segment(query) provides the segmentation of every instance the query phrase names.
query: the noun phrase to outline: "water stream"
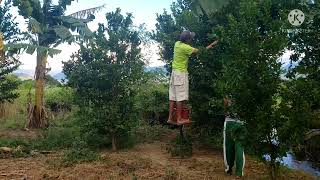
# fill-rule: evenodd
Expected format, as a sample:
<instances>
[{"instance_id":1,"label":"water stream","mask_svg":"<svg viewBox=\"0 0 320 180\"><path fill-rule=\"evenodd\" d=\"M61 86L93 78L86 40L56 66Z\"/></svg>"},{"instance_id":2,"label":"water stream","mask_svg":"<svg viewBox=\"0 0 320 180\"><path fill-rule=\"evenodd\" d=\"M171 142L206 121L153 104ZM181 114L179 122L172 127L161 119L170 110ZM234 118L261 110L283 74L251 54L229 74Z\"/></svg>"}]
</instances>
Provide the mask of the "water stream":
<instances>
[{"instance_id":1,"label":"water stream","mask_svg":"<svg viewBox=\"0 0 320 180\"><path fill-rule=\"evenodd\" d=\"M307 173L311 174L315 176L320 177L320 169L319 167L315 167L312 163L313 162L307 161L302 161L296 160L296 159L293 154L289 152L288 154L287 152L287 156L282 158L283 165L287 166L287 167L292 169L301 170Z\"/></svg>"}]
</instances>

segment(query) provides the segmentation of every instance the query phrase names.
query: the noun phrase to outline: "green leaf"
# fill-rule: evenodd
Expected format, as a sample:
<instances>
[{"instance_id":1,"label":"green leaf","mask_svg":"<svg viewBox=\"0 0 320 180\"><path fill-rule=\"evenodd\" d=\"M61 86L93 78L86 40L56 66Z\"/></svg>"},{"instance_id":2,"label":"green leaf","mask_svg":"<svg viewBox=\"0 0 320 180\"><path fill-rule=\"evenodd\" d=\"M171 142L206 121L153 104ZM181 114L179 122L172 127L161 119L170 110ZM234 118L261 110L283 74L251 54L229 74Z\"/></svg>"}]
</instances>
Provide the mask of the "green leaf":
<instances>
[{"instance_id":1,"label":"green leaf","mask_svg":"<svg viewBox=\"0 0 320 180\"><path fill-rule=\"evenodd\" d=\"M83 19L79 19L69 16L65 16L61 17L58 17L58 19L60 19L65 27L68 28L69 28L73 31L75 31L81 35L81 36L86 37L91 37L93 35L92 31L88 28L87 23L91 21L92 20Z\"/></svg>"},{"instance_id":2,"label":"green leaf","mask_svg":"<svg viewBox=\"0 0 320 180\"><path fill-rule=\"evenodd\" d=\"M66 10L66 8L69 4L70 6L72 2L73 1L75 0L59 0L59 4L62 8ZM77 1L78 3L78 0Z\"/></svg>"},{"instance_id":3,"label":"green leaf","mask_svg":"<svg viewBox=\"0 0 320 180\"><path fill-rule=\"evenodd\" d=\"M92 15L100 11L105 8L105 5L100 5L102 6L98 6L96 7L83 10L70 14L69 16L77 18L85 18L89 19L91 15Z\"/></svg>"},{"instance_id":4,"label":"green leaf","mask_svg":"<svg viewBox=\"0 0 320 180\"><path fill-rule=\"evenodd\" d=\"M54 26L53 29L55 31L56 35L62 39L66 39L71 37L69 36L72 36L71 31L70 33L69 29L64 26L58 25L59 26Z\"/></svg>"},{"instance_id":5,"label":"green leaf","mask_svg":"<svg viewBox=\"0 0 320 180\"><path fill-rule=\"evenodd\" d=\"M33 33L42 33L43 31L40 23L35 19L31 17L32 18L29 18L28 26L28 30L32 32Z\"/></svg>"},{"instance_id":6,"label":"green leaf","mask_svg":"<svg viewBox=\"0 0 320 180\"><path fill-rule=\"evenodd\" d=\"M42 52L47 52L50 57L52 57L57 54L60 54L61 52L61 50L51 48L42 46L33 45L22 43L18 44L8 44L5 46L6 50L10 51L11 50L17 50L24 51L29 54L33 54L35 51Z\"/></svg>"}]
</instances>

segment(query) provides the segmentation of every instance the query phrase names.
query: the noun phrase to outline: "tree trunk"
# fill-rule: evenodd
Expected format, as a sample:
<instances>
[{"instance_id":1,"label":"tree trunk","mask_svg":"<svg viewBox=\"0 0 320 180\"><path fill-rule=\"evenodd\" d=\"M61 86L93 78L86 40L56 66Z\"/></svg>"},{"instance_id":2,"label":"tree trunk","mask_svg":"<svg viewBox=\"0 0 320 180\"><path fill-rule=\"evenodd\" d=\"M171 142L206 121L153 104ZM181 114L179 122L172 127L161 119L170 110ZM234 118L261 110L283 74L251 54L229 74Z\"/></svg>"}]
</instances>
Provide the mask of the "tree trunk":
<instances>
[{"instance_id":1,"label":"tree trunk","mask_svg":"<svg viewBox=\"0 0 320 180\"><path fill-rule=\"evenodd\" d=\"M320 136L320 129L314 129L310 130L309 132L307 132L304 140L307 141L316 136Z\"/></svg>"},{"instance_id":2,"label":"tree trunk","mask_svg":"<svg viewBox=\"0 0 320 180\"><path fill-rule=\"evenodd\" d=\"M270 178L273 180L277 180L278 178L278 172L279 168L278 170L279 167L277 166L276 159L272 157L271 158L271 159L269 163L269 168Z\"/></svg>"},{"instance_id":3,"label":"tree trunk","mask_svg":"<svg viewBox=\"0 0 320 180\"><path fill-rule=\"evenodd\" d=\"M44 106L44 88L45 82L46 64L48 56L46 52L42 53L37 52L37 65L35 73L36 88L35 91L35 104L31 118L29 121L28 127L31 128L43 128L47 127L48 122L47 124L46 114Z\"/></svg>"},{"instance_id":4,"label":"tree trunk","mask_svg":"<svg viewBox=\"0 0 320 180\"><path fill-rule=\"evenodd\" d=\"M185 125L181 125L180 128L180 136L183 140L185 137L184 138L183 126Z\"/></svg>"},{"instance_id":5,"label":"tree trunk","mask_svg":"<svg viewBox=\"0 0 320 180\"><path fill-rule=\"evenodd\" d=\"M0 62L4 62L5 61L5 57L4 44L4 38L2 32L0 32ZM1 2L1 0L0 0L0 4Z\"/></svg>"},{"instance_id":6,"label":"tree trunk","mask_svg":"<svg viewBox=\"0 0 320 180\"><path fill-rule=\"evenodd\" d=\"M114 133L112 136L112 149L113 151L117 151L117 145L116 136Z\"/></svg>"}]
</instances>

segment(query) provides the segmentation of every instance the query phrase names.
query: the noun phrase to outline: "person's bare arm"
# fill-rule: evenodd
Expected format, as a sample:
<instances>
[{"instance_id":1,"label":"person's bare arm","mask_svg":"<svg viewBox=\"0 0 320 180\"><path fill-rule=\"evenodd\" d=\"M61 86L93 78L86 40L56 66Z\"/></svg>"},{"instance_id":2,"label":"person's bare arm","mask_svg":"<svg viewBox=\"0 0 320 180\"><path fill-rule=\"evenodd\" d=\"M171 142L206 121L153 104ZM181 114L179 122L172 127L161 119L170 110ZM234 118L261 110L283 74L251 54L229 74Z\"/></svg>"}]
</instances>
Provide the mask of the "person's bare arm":
<instances>
[{"instance_id":1,"label":"person's bare arm","mask_svg":"<svg viewBox=\"0 0 320 180\"><path fill-rule=\"evenodd\" d=\"M206 49L210 49L214 47L218 42L218 40L215 41L206 47Z\"/></svg>"},{"instance_id":2,"label":"person's bare arm","mask_svg":"<svg viewBox=\"0 0 320 180\"><path fill-rule=\"evenodd\" d=\"M206 47L206 49L210 49L214 47L218 42L218 40L215 41ZM199 52L199 49L195 48L193 48L192 53L195 54Z\"/></svg>"},{"instance_id":3,"label":"person's bare arm","mask_svg":"<svg viewBox=\"0 0 320 180\"><path fill-rule=\"evenodd\" d=\"M198 53L199 49L195 48L193 48L192 53L194 54Z\"/></svg>"}]
</instances>

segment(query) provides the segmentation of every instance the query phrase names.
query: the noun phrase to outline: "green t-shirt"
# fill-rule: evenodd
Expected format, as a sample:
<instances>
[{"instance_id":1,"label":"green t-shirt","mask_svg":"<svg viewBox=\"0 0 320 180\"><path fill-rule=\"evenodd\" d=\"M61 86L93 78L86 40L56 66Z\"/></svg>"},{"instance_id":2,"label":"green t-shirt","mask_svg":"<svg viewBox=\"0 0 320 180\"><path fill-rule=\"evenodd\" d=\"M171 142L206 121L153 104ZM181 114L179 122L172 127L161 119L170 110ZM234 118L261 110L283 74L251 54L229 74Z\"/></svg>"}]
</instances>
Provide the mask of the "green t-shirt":
<instances>
[{"instance_id":1,"label":"green t-shirt","mask_svg":"<svg viewBox=\"0 0 320 180\"><path fill-rule=\"evenodd\" d=\"M188 65L189 57L192 53L193 49L193 47L189 45L179 41L178 40L175 44L174 49L174 56L172 65L172 69L181 72L188 72Z\"/></svg>"}]
</instances>

